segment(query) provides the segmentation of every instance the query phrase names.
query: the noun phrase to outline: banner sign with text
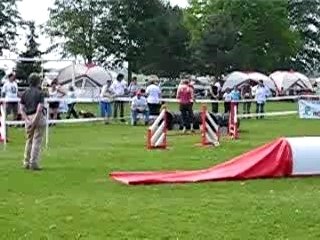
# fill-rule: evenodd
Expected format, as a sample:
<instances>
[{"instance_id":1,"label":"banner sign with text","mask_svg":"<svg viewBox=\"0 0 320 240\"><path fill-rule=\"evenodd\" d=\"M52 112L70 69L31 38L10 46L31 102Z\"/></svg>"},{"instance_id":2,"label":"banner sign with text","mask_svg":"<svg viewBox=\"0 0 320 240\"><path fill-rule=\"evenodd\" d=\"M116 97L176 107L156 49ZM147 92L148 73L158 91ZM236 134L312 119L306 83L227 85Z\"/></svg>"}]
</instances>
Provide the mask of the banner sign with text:
<instances>
[{"instance_id":1,"label":"banner sign with text","mask_svg":"<svg viewBox=\"0 0 320 240\"><path fill-rule=\"evenodd\" d=\"M299 100L299 114L300 118L305 119L320 119L320 100Z\"/></svg>"}]
</instances>

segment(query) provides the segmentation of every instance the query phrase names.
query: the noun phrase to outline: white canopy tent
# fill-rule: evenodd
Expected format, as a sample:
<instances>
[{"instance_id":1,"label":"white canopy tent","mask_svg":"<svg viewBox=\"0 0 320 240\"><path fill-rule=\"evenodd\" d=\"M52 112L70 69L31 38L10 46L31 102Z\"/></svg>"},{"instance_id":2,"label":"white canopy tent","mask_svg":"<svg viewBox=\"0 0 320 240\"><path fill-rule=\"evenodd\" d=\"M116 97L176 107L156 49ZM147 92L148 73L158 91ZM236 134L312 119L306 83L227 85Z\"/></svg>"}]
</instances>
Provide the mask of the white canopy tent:
<instances>
[{"instance_id":1,"label":"white canopy tent","mask_svg":"<svg viewBox=\"0 0 320 240\"><path fill-rule=\"evenodd\" d=\"M313 89L312 84L309 78L306 76L298 72L292 71L276 71L270 75L270 77L274 82L276 86L278 91L283 93L284 92L294 89L299 90L308 90L312 91Z\"/></svg>"},{"instance_id":2,"label":"white canopy tent","mask_svg":"<svg viewBox=\"0 0 320 240\"><path fill-rule=\"evenodd\" d=\"M100 88L107 83L108 80L112 80L113 78L110 72L99 66L89 66L81 64L77 64L75 65L71 65L59 71L57 78L60 84L65 87L72 85L75 87L76 93L78 97L91 98L98 97L100 92ZM74 75L74 82L72 80Z\"/></svg>"},{"instance_id":3,"label":"white canopy tent","mask_svg":"<svg viewBox=\"0 0 320 240\"><path fill-rule=\"evenodd\" d=\"M267 87L271 90L276 91L276 87L272 79L265 75L261 73L257 72L250 72L246 73L246 72L235 71L225 77L225 82L223 86L222 91L224 91L227 89L231 89L235 87L236 86L241 86L251 81L258 83L261 79Z\"/></svg>"},{"instance_id":4,"label":"white canopy tent","mask_svg":"<svg viewBox=\"0 0 320 240\"><path fill-rule=\"evenodd\" d=\"M100 87L106 84L107 80L112 80L112 76L108 71L101 67L97 66L88 66L81 64L77 64L75 65L71 65L61 70L58 75L57 78L60 83L63 84L70 82L72 79L73 74L75 78L75 82L77 82L82 79L86 78L90 79L93 84Z\"/></svg>"}]
</instances>

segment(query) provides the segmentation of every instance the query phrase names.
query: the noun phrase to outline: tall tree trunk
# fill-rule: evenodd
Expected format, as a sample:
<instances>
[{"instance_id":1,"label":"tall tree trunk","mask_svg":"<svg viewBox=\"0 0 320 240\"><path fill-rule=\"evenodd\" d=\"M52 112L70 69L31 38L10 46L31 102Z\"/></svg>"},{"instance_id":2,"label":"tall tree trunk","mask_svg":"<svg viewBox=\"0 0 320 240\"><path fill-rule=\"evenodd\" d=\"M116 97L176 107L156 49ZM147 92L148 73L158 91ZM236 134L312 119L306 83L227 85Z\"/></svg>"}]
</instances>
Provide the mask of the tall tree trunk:
<instances>
[{"instance_id":1,"label":"tall tree trunk","mask_svg":"<svg viewBox=\"0 0 320 240\"><path fill-rule=\"evenodd\" d=\"M90 65L91 65L93 61L93 57L91 56L87 56L87 64Z\"/></svg>"},{"instance_id":2,"label":"tall tree trunk","mask_svg":"<svg viewBox=\"0 0 320 240\"><path fill-rule=\"evenodd\" d=\"M130 59L128 62L128 84L129 86L132 80L132 62Z\"/></svg>"}]
</instances>

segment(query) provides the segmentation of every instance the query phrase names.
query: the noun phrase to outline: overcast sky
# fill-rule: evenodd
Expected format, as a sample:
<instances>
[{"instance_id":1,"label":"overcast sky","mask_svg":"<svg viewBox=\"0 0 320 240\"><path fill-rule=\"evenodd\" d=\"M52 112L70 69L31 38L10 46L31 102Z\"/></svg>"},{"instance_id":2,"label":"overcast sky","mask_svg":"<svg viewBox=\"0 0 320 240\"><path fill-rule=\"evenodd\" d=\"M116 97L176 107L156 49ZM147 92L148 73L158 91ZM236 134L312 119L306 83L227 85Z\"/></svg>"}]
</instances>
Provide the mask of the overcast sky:
<instances>
[{"instance_id":1,"label":"overcast sky","mask_svg":"<svg viewBox=\"0 0 320 240\"><path fill-rule=\"evenodd\" d=\"M17 5L19 6L19 10L23 18L27 20L34 20L38 23L44 23L48 18L48 8L53 5L54 0L23 0ZM178 5L182 7L188 6L187 5L187 0L170 0L170 2L174 5Z\"/></svg>"},{"instance_id":2,"label":"overcast sky","mask_svg":"<svg viewBox=\"0 0 320 240\"><path fill-rule=\"evenodd\" d=\"M35 21L37 25L45 23L48 19L49 15L48 8L53 5L54 0L23 0L20 2L18 2L18 9L23 19L27 20L31 20ZM50 45L50 40L48 37L39 35L39 41L41 45L41 50L47 49ZM17 46L20 52L21 51L25 50L24 44L26 40L23 31L19 31L21 35ZM182 7L186 7L188 0L170 0L172 5L178 5ZM5 52L5 57L16 58L16 54ZM58 56L51 55L50 58L58 59Z\"/></svg>"}]
</instances>

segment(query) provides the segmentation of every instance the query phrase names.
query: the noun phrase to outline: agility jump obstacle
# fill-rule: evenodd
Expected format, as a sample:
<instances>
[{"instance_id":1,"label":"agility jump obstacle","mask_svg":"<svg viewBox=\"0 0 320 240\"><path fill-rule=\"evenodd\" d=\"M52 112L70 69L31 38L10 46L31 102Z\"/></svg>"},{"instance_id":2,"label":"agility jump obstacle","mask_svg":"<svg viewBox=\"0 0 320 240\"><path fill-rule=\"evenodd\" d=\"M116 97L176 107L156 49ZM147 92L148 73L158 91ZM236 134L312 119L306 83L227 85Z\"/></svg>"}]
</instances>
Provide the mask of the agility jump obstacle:
<instances>
[{"instance_id":1,"label":"agility jump obstacle","mask_svg":"<svg viewBox=\"0 0 320 240\"><path fill-rule=\"evenodd\" d=\"M232 102L230 108L229 122L228 127L229 136L234 140L239 138L238 123L238 112L237 114L238 108L238 104Z\"/></svg>"},{"instance_id":2,"label":"agility jump obstacle","mask_svg":"<svg viewBox=\"0 0 320 240\"><path fill-rule=\"evenodd\" d=\"M164 108L154 122L148 129L147 136L147 148L150 149L166 149L167 147L167 110L168 109Z\"/></svg>"},{"instance_id":3,"label":"agility jump obstacle","mask_svg":"<svg viewBox=\"0 0 320 240\"><path fill-rule=\"evenodd\" d=\"M202 123L201 132L201 145L204 146L218 146L220 145L219 140L220 135L219 130L219 126L216 122L214 118L212 117L208 111L206 106L202 106L201 117L201 125Z\"/></svg>"},{"instance_id":4,"label":"agility jump obstacle","mask_svg":"<svg viewBox=\"0 0 320 240\"><path fill-rule=\"evenodd\" d=\"M313 176L320 174L320 162L319 158L320 152L320 137L298 137L294 138L283 138L277 139L260 147L254 149L219 165L213 166L206 169L191 171L176 171L142 172L114 172L110 174L111 178L125 184L137 185L141 184L190 183L214 181L241 180L241 181L255 179Z\"/></svg>"}]
</instances>

